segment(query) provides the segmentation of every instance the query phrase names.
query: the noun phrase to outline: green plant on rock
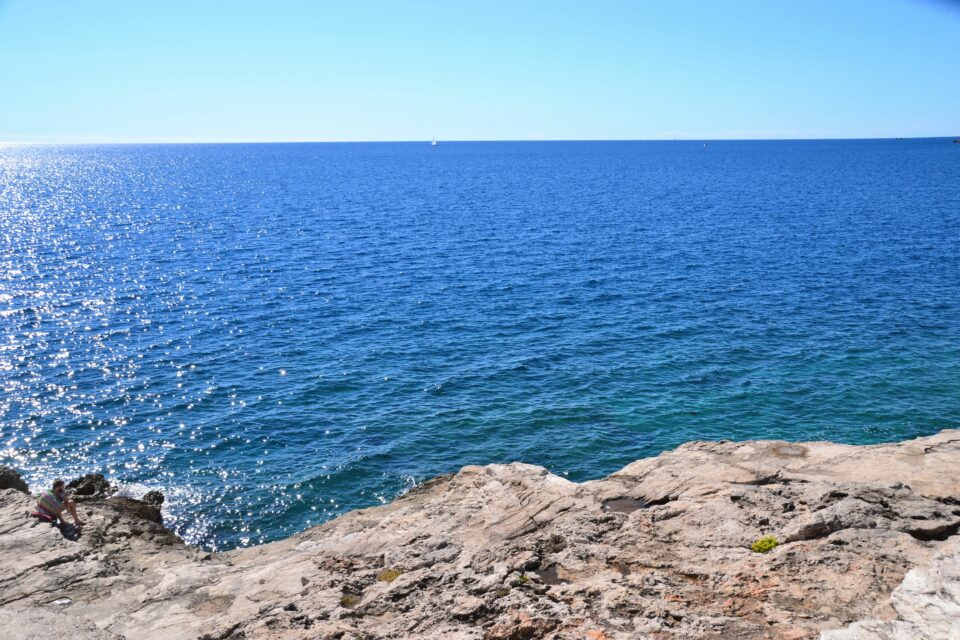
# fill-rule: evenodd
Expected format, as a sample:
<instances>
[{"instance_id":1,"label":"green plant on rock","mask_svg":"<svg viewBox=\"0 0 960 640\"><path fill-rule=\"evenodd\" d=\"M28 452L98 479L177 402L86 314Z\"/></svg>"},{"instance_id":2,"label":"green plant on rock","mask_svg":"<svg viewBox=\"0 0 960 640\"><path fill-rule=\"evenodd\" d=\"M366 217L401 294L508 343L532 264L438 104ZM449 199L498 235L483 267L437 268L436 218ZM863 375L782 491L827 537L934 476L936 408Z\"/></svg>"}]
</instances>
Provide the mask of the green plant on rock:
<instances>
[{"instance_id":1,"label":"green plant on rock","mask_svg":"<svg viewBox=\"0 0 960 640\"><path fill-rule=\"evenodd\" d=\"M510 594L510 589L506 588L502 588L498 590L497 589L496 596L499 598L505 597Z\"/></svg>"},{"instance_id":2,"label":"green plant on rock","mask_svg":"<svg viewBox=\"0 0 960 640\"><path fill-rule=\"evenodd\" d=\"M779 545L779 541L773 536L764 536L752 543L750 547L753 552L760 553L767 553Z\"/></svg>"},{"instance_id":3,"label":"green plant on rock","mask_svg":"<svg viewBox=\"0 0 960 640\"><path fill-rule=\"evenodd\" d=\"M379 573L377 577L377 581L390 583L394 580L401 575L402 571L395 569L390 568L386 568Z\"/></svg>"},{"instance_id":4,"label":"green plant on rock","mask_svg":"<svg viewBox=\"0 0 960 640\"><path fill-rule=\"evenodd\" d=\"M340 605L345 608L352 608L357 604L358 600L355 596L351 595L345 595L340 598Z\"/></svg>"},{"instance_id":5,"label":"green plant on rock","mask_svg":"<svg viewBox=\"0 0 960 640\"><path fill-rule=\"evenodd\" d=\"M531 579L525 574L521 574L519 577L519 582L522 584L526 584Z\"/></svg>"}]
</instances>

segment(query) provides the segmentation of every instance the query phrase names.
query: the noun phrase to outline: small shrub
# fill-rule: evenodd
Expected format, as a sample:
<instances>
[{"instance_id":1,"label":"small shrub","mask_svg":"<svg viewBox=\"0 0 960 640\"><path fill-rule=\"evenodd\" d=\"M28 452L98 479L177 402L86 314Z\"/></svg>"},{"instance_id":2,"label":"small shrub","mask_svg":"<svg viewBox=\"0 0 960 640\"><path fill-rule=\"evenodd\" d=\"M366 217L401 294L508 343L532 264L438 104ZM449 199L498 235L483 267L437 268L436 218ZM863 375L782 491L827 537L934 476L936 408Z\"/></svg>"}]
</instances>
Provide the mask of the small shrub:
<instances>
[{"instance_id":1,"label":"small shrub","mask_svg":"<svg viewBox=\"0 0 960 640\"><path fill-rule=\"evenodd\" d=\"M750 547L753 552L760 553L766 553L778 546L780 542L773 536L765 536L752 543Z\"/></svg>"},{"instance_id":2,"label":"small shrub","mask_svg":"<svg viewBox=\"0 0 960 640\"><path fill-rule=\"evenodd\" d=\"M340 600L340 605L345 608L351 608L355 606L358 601L356 597L351 595L343 595Z\"/></svg>"},{"instance_id":3,"label":"small shrub","mask_svg":"<svg viewBox=\"0 0 960 640\"><path fill-rule=\"evenodd\" d=\"M505 597L510 594L510 589L506 588L502 588L498 590L497 589L496 596L499 598Z\"/></svg>"},{"instance_id":4,"label":"small shrub","mask_svg":"<svg viewBox=\"0 0 960 640\"><path fill-rule=\"evenodd\" d=\"M525 574L521 574L519 578L520 583L522 584L526 584L531 579Z\"/></svg>"},{"instance_id":5,"label":"small shrub","mask_svg":"<svg viewBox=\"0 0 960 640\"><path fill-rule=\"evenodd\" d=\"M380 572L377 578L378 581L390 583L400 576L402 572L395 569L391 569L387 568Z\"/></svg>"}]
</instances>

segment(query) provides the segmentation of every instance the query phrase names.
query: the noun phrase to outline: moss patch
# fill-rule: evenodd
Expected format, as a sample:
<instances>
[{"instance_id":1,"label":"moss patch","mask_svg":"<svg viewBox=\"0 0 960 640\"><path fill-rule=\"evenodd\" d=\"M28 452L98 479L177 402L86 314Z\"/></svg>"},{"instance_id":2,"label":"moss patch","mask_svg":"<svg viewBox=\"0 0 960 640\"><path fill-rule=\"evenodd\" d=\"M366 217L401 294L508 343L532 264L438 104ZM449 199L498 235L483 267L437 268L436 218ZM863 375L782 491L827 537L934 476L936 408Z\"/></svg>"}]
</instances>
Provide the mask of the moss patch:
<instances>
[{"instance_id":1,"label":"moss patch","mask_svg":"<svg viewBox=\"0 0 960 640\"><path fill-rule=\"evenodd\" d=\"M340 605L345 608L352 608L358 603L358 599L354 596L350 595L345 595L340 598Z\"/></svg>"},{"instance_id":2,"label":"moss patch","mask_svg":"<svg viewBox=\"0 0 960 640\"><path fill-rule=\"evenodd\" d=\"M380 572L377 577L378 581L390 583L391 582L401 575L402 571L394 569L387 568Z\"/></svg>"},{"instance_id":3,"label":"moss patch","mask_svg":"<svg viewBox=\"0 0 960 640\"><path fill-rule=\"evenodd\" d=\"M778 546L780 542L773 536L765 536L752 543L750 547L753 552L760 553L766 553Z\"/></svg>"}]
</instances>

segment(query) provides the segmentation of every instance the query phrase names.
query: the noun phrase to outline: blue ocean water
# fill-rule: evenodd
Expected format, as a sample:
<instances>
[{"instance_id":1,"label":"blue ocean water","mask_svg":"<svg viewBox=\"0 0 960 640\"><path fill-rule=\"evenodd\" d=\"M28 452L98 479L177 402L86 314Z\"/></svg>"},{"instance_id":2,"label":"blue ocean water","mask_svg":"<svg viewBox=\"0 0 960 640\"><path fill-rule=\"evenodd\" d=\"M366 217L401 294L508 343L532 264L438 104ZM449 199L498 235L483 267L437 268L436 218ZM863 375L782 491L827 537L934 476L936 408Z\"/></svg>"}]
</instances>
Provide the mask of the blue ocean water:
<instances>
[{"instance_id":1,"label":"blue ocean water","mask_svg":"<svg viewBox=\"0 0 960 640\"><path fill-rule=\"evenodd\" d=\"M155 487L167 493L166 520L190 542L224 549L276 539L351 509L389 500L416 482L470 464L522 460L578 480L597 477L691 439L753 438L818 439L862 443L908 438L960 424L960 146L941 139L890 141L442 143L96 146L10 146L0 148L0 462L23 469L33 485L98 470L136 492Z\"/></svg>"}]
</instances>

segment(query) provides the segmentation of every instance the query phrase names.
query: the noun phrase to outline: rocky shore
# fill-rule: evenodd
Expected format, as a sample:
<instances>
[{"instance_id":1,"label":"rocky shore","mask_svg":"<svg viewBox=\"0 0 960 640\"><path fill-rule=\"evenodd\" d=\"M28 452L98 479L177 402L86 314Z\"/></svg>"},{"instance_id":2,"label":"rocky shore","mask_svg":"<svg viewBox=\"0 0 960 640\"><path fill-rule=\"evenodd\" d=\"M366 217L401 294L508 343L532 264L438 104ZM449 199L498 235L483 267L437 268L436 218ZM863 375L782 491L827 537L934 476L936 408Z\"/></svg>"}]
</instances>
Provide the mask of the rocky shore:
<instances>
[{"instance_id":1,"label":"rocky shore","mask_svg":"<svg viewBox=\"0 0 960 640\"><path fill-rule=\"evenodd\" d=\"M576 484L525 463L464 468L458 474L432 479L388 505L353 512L280 542L223 553L208 553L185 545L162 525L157 494L144 501L114 496L95 479L76 485L82 515L90 522L77 542L65 539L57 529L28 517L34 503L14 474L1 471L0 507L0 626L4 638L151 639L455 638L484 640L561 639L807 639L851 640L960 639L960 431L944 431L934 436L901 443L859 447L820 442L693 442L657 457L638 461L604 479Z\"/></svg>"}]
</instances>

